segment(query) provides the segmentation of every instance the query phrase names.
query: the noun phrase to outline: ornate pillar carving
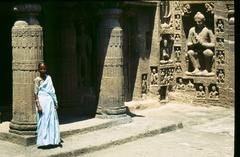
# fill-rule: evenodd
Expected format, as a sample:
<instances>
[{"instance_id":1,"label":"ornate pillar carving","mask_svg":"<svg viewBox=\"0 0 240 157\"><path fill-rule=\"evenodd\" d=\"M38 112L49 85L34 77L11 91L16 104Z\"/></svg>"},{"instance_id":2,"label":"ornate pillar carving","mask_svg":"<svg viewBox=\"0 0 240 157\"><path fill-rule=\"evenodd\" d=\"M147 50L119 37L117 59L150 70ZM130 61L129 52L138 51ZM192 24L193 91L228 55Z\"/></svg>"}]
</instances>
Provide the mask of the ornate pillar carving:
<instances>
[{"instance_id":1,"label":"ornate pillar carving","mask_svg":"<svg viewBox=\"0 0 240 157\"><path fill-rule=\"evenodd\" d=\"M98 117L107 118L112 118L117 117L126 116L126 108L124 105L124 86L123 65L123 31L121 27L118 19L122 11L119 9L107 9L103 11L103 20L100 27L101 27L100 38L103 40L100 45L101 49L101 56L106 58L101 58L103 62L99 63L103 65L103 69L100 88L98 107L97 110Z\"/></svg>"},{"instance_id":2,"label":"ornate pillar carving","mask_svg":"<svg viewBox=\"0 0 240 157\"><path fill-rule=\"evenodd\" d=\"M36 126L35 109L33 89L33 79L38 75L37 70L39 61L43 61L43 41L42 28L39 23L36 17L41 10L41 6L34 4L22 4L14 7L14 11L16 11L18 15L18 20L14 24L12 28L12 54L13 58L12 62L13 78L13 115L12 120L10 124L10 128L9 132L24 135L28 135L35 134Z\"/></svg>"}]
</instances>

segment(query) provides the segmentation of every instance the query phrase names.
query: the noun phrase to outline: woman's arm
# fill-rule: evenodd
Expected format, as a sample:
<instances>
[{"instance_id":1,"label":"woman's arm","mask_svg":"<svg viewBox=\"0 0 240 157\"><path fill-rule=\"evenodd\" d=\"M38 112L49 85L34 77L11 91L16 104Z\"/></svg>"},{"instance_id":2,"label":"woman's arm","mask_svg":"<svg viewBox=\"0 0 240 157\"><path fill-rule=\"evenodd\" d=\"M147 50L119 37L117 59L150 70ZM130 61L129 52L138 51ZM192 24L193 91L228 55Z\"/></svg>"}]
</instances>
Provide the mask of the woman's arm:
<instances>
[{"instance_id":1,"label":"woman's arm","mask_svg":"<svg viewBox=\"0 0 240 157\"><path fill-rule=\"evenodd\" d=\"M38 92L38 82L35 78L34 83L34 94L35 104L38 110L38 113L41 113L42 111L42 109L39 102L38 95L37 96Z\"/></svg>"},{"instance_id":2,"label":"woman's arm","mask_svg":"<svg viewBox=\"0 0 240 157\"><path fill-rule=\"evenodd\" d=\"M35 94L34 93L36 106L38 110L38 113L41 113L42 111L42 109L39 102L38 98L39 97Z\"/></svg>"}]
</instances>

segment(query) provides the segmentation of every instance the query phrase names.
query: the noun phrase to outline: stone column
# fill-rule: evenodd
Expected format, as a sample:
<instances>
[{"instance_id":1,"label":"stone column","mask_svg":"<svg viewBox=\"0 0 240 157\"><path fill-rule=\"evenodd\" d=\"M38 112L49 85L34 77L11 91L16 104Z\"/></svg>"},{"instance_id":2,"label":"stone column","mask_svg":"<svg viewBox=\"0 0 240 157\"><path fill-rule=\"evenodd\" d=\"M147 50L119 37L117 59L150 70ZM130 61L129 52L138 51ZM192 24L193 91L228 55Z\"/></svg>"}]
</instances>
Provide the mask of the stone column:
<instances>
[{"instance_id":1,"label":"stone column","mask_svg":"<svg viewBox=\"0 0 240 157\"><path fill-rule=\"evenodd\" d=\"M43 41L42 28L36 18L37 14L41 11L41 6L34 4L22 4L14 7L14 11L16 11L19 17L12 28L12 54L13 58L12 62L13 78L13 115L12 120L10 124L10 128L9 132L24 135L28 135L35 134L36 126L35 110L34 93L34 87L33 80L38 74L37 70L39 61L43 61Z\"/></svg>"},{"instance_id":2,"label":"stone column","mask_svg":"<svg viewBox=\"0 0 240 157\"><path fill-rule=\"evenodd\" d=\"M120 25L119 21L119 17L121 13L121 9L105 9L102 14L103 20L101 24L100 41L102 40L101 45L101 52L100 57L101 55L101 60L100 64L103 68L100 89L99 98L97 110L97 117L106 118L110 118L126 116L126 108L124 105L124 87L123 64L123 31Z\"/></svg>"}]
</instances>

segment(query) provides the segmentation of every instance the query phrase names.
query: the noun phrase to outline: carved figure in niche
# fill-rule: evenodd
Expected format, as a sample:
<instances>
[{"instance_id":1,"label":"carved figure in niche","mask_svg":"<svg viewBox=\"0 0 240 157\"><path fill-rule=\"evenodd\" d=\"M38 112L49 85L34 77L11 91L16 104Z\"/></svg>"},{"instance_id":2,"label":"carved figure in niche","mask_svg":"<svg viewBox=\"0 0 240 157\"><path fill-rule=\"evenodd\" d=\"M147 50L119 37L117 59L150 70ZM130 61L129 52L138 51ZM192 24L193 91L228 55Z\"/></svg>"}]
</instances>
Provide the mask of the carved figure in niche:
<instances>
[{"instance_id":1,"label":"carved figure in niche","mask_svg":"<svg viewBox=\"0 0 240 157\"><path fill-rule=\"evenodd\" d=\"M181 73L182 71L181 65L179 63L176 67L176 71L177 73Z\"/></svg>"},{"instance_id":2,"label":"carved figure in niche","mask_svg":"<svg viewBox=\"0 0 240 157\"><path fill-rule=\"evenodd\" d=\"M161 17L161 21L163 21L162 28L168 28L170 27L169 24L172 11L170 10L172 9L170 5L170 2L168 1L162 1L160 2L161 10L160 8L161 12L160 14L164 16Z\"/></svg>"},{"instance_id":3,"label":"carved figure in niche","mask_svg":"<svg viewBox=\"0 0 240 157\"><path fill-rule=\"evenodd\" d=\"M218 19L216 25L217 26L216 31L219 32L224 32L224 24L222 19Z\"/></svg>"},{"instance_id":4,"label":"carved figure in niche","mask_svg":"<svg viewBox=\"0 0 240 157\"><path fill-rule=\"evenodd\" d=\"M180 34L176 34L175 37L175 41L179 42L180 40Z\"/></svg>"},{"instance_id":5,"label":"carved figure in niche","mask_svg":"<svg viewBox=\"0 0 240 157\"><path fill-rule=\"evenodd\" d=\"M212 31L213 30L208 29L204 24L205 19L204 15L200 12L197 12L195 16L194 17L196 24L196 26L192 27L189 31L188 38L187 47L188 45L188 50L187 55L189 59L189 64L190 62L193 66L193 71L190 70L190 65L186 74L191 74L196 75L194 74L201 75L212 76L215 74L211 72L211 69L213 61L213 57L214 53L213 54L213 49L215 45L215 37Z\"/></svg>"},{"instance_id":6,"label":"carved figure in niche","mask_svg":"<svg viewBox=\"0 0 240 157\"><path fill-rule=\"evenodd\" d=\"M187 85L188 89L194 89L194 85L190 79Z\"/></svg>"},{"instance_id":7,"label":"carved figure in niche","mask_svg":"<svg viewBox=\"0 0 240 157\"><path fill-rule=\"evenodd\" d=\"M216 88L216 86L212 86L211 89L210 93L209 94L209 98L219 98L219 93Z\"/></svg>"},{"instance_id":8,"label":"carved figure in niche","mask_svg":"<svg viewBox=\"0 0 240 157\"><path fill-rule=\"evenodd\" d=\"M224 48L224 38L217 38L218 45L220 48Z\"/></svg>"},{"instance_id":9,"label":"carved figure in niche","mask_svg":"<svg viewBox=\"0 0 240 157\"><path fill-rule=\"evenodd\" d=\"M175 1L174 4L175 2L175 10L180 10L180 5L179 1Z\"/></svg>"},{"instance_id":10,"label":"carved figure in niche","mask_svg":"<svg viewBox=\"0 0 240 157\"><path fill-rule=\"evenodd\" d=\"M169 80L168 73L169 72L165 73L164 78L164 84L167 84L165 85L169 84Z\"/></svg>"},{"instance_id":11,"label":"carved figure in niche","mask_svg":"<svg viewBox=\"0 0 240 157\"><path fill-rule=\"evenodd\" d=\"M220 69L218 73L217 78L218 83L224 83L224 80L225 76L223 70L224 69Z\"/></svg>"},{"instance_id":12,"label":"carved figure in niche","mask_svg":"<svg viewBox=\"0 0 240 157\"><path fill-rule=\"evenodd\" d=\"M160 63L170 63L174 62L170 59L171 57L173 40L172 42L171 37L170 40L166 38L162 39L164 40L161 40L160 46L161 44L160 49L161 54L160 57Z\"/></svg>"},{"instance_id":13,"label":"carved figure in niche","mask_svg":"<svg viewBox=\"0 0 240 157\"><path fill-rule=\"evenodd\" d=\"M174 53L175 51L176 61L180 61L181 50L180 47L175 47L175 50Z\"/></svg>"},{"instance_id":14,"label":"carved figure in niche","mask_svg":"<svg viewBox=\"0 0 240 157\"><path fill-rule=\"evenodd\" d=\"M78 81L78 86L83 85L89 85L91 82L91 76L90 76L92 71L91 68L92 67L91 63L92 49L92 41L91 37L87 34L86 33L84 24L80 24L80 27L77 33L77 57Z\"/></svg>"},{"instance_id":15,"label":"carved figure in niche","mask_svg":"<svg viewBox=\"0 0 240 157\"><path fill-rule=\"evenodd\" d=\"M175 23L176 24L175 27L176 30L180 30L181 29L180 20L176 20Z\"/></svg>"},{"instance_id":16,"label":"carved figure in niche","mask_svg":"<svg viewBox=\"0 0 240 157\"><path fill-rule=\"evenodd\" d=\"M169 74L169 78L168 76L169 80L169 83L172 83L174 78L173 74L174 70L175 69L170 69Z\"/></svg>"},{"instance_id":17,"label":"carved figure in niche","mask_svg":"<svg viewBox=\"0 0 240 157\"><path fill-rule=\"evenodd\" d=\"M186 14L190 14L191 12L191 6L188 4L184 4L182 8L182 15Z\"/></svg>"},{"instance_id":18,"label":"carved figure in niche","mask_svg":"<svg viewBox=\"0 0 240 157\"><path fill-rule=\"evenodd\" d=\"M185 90L185 84L183 83L183 79L181 78L179 78L177 84L176 85L176 89L179 90Z\"/></svg>"},{"instance_id":19,"label":"carved figure in niche","mask_svg":"<svg viewBox=\"0 0 240 157\"><path fill-rule=\"evenodd\" d=\"M163 68L160 72L160 78L161 84L164 84L164 82L165 70Z\"/></svg>"},{"instance_id":20,"label":"carved figure in niche","mask_svg":"<svg viewBox=\"0 0 240 157\"><path fill-rule=\"evenodd\" d=\"M176 14L175 17L176 20L180 20L180 14Z\"/></svg>"},{"instance_id":21,"label":"carved figure in niche","mask_svg":"<svg viewBox=\"0 0 240 157\"><path fill-rule=\"evenodd\" d=\"M142 95L146 94L147 92L147 75L143 75L142 78Z\"/></svg>"},{"instance_id":22,"label":"carved figure in niche","mask_svg":"<svg viewBox=\"0 0 240 157\"><path fill-rule=\"evenodd\" d=\"M156 68L152 68L151 73L151 78L150 76L151 80L151 85L157 85L158 83L158 72L157 74Z\"/></svg>"},{"instance_id":23,"label":"carved figure in niche","mask_svg":"<svg viewBox=\"0 0 240 157\"><path fill-rule=\"evenodd\" d=\"M196 93L196 97L199 98L204 98L205 97L205 93L204 89L202 85L200 85L199 88Z\"/></svg>"},{"instance_id":24,"label":"carved figure in niche","mask_svg":"<svg viewBox=\"0 0 240 157\"><path fill-rule=\"evenodd\" d=\"M224 64L224 57L225 59L224 54L222 50L218 50L218 56L217 54L218 59L217 57L217 63L220 64Z\"/></svg>"},{"instance_id":25,"label":"carved figure in niche","mask_svg":"<svg viewBox=\"0 0 240 157\"><path fill-rule=\"evenodd\" d=\"M212 15L214 13L213 8L214 8L214 4L212 3L205 3L205 8L207 9L206 12L210 12Z\"/></svg>"}]
</instances>

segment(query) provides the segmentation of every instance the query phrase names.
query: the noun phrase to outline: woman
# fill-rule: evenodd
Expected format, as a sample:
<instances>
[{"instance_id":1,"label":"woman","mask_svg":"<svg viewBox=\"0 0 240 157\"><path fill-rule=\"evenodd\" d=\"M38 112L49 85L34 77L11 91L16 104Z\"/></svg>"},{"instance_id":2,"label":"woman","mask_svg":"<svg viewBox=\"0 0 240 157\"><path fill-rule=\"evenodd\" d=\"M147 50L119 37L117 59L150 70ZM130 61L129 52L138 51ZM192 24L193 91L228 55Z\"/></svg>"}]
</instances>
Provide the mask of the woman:
<instances>
[{"instance_id":1,"label":"woman","mask_svg":"<svg viewBox=\"0 0 240 157\"><path fill-rule=\"evenodd\" d=\"M38 68L39 73L40 71L40 77L36 77L34 80L35 87L34 90L36 104L37 116L37 145L40 146L55 145L59 145L60 143L60 138L59 123L57 114L56 110L58 106L58 104L56 96L54 87L50 76L46 74L46 67L44 63L39 63Z\"/></svg>"}]
</instances>

